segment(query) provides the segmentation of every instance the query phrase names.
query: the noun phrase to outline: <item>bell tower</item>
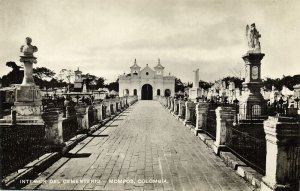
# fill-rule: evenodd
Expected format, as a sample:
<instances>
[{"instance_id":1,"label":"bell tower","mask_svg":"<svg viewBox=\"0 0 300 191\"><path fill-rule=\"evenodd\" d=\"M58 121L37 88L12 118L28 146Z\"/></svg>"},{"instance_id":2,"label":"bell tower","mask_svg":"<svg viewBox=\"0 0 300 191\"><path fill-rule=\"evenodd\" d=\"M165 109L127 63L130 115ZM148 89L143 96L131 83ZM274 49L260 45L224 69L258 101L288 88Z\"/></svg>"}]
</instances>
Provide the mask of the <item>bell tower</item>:
<instances>
[{"instance_id":1,"label":"bell tower","mask_svg":"<svg viewBox=\"0 0 300 191\"><path fill-rule=\"evenodd\" d=\"M137 76L135 77L140 77L140 71L141 67L137 65L137 62L135 58L134 63L130 68L131 70L131 76L133 77Z\"/></svg>"},{"instance_id":2,"label":"bell tower","mask_svg":"<svg viewBox=\"0 0 300 191\"><path fill-rule=\"evenodd\" d=\"M157 76L161 76L162 77L164 73L164 68L160 63L160 59L158 59L158 63L154 68L156 77Z\"/></svg>"}]
</instances>

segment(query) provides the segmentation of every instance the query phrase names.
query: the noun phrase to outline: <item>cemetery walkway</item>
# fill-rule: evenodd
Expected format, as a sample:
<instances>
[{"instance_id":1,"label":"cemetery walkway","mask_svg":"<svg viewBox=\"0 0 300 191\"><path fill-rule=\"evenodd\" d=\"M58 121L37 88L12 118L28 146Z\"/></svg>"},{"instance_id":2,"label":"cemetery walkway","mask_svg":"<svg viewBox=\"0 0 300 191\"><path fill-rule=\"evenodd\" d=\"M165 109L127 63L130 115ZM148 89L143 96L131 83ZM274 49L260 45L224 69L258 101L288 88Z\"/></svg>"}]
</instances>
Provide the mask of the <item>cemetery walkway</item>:
<instances>
[{"instance_id":1,"label":"cemetery walkway","mask_svg":"<svg viewBox=\"0 0 300 191\"><path fill-rule=\"evenodd\" d=\"M84 140L74 148L65 156L51 166L38 176L35 181L27 185L24 189L86 190L184 190L188 191L197 190L239 190L243 191L252 190L237 174L223 163L219 157L215 156L211 150L199 139L195 136L156 101L139 101L109 123Z\"/></svg>"}]
</instances>

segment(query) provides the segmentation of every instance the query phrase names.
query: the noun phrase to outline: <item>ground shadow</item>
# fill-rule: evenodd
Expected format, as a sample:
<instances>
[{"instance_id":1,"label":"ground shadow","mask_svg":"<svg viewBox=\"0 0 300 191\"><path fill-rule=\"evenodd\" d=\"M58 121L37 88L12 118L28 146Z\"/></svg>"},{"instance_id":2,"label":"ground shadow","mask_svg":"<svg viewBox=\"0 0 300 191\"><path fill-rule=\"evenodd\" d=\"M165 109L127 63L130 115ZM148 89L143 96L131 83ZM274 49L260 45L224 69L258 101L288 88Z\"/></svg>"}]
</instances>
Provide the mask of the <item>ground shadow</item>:
<instances>
[{"instance_id":1,"label":"ground shadow","mask_svg":"<svg viewBox=\"0 0 300 191\"><path fill-rule=\"evenodd\" d=\"M110 135L89 135L89 137L108 137Z\"/></svg>"},{"instance_id":2,"label":"ground shadow","mask_svg":"<svg viewBox=\"0 0 300 191\"><path fill-rule=\"evenodd\" d=\"M106 127L116 127L120 125L118 125L109 125Z\"/></svg>"},{"instance_id":3,"label":"ground shadow","mask_svg":"<svg viewBox=\"0 0 300 191\"><path fill-rule=\"evenodd\" d=\"M125 120L123 119L117 118L119 119L114 119L114 121L118 121Z\"/></svg>"},{"instance_id":4,"label":"ground shadow","mask_svg":"<svg viewBox=\"0 0 300 191\"><path fill-rule=\"evenodd\" d=\"M92 154L90 153L66 153L64 157L69 158L87 158Z\"/></svg>"}]
</instances>

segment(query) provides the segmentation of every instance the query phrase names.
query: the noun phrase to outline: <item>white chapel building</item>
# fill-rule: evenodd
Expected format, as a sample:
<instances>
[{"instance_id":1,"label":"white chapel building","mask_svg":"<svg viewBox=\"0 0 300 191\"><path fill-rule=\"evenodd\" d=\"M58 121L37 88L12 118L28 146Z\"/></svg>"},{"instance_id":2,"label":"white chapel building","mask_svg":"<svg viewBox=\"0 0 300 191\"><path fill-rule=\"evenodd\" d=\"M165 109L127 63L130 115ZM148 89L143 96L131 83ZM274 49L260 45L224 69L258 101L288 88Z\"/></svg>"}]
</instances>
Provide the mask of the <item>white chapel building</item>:
<instances>
[{"instance_id":1,"label":"white chapel building","mask_svg":"<svg viewBox=\"0 0 300 191\"><path fill-rule=\"evenodd\" d=\"M137 65L136 58L133 65L130 68L130 74L126 74L119 76L119 96L121 97L128 96L137 95L139 99L145 100L149 100L156 99L156 97L161 95L166 97L170 96L174 96L175 92L175 77L170 75L164 77L164 67L160 64L160 60L158 60L158 64L154 67L154 70L150 68L147 63L146 67L141 70L141 67Z\"/></svg>"}]
</instances>

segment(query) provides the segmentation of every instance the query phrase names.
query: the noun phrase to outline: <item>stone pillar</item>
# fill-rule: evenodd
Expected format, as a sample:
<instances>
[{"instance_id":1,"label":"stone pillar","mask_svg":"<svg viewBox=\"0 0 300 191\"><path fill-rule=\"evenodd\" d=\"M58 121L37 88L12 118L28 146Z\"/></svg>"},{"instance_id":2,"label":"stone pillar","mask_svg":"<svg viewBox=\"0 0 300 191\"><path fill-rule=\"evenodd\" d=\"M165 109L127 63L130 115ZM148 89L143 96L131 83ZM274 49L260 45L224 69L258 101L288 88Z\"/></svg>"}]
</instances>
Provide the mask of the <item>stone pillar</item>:
<instances>
[{"instance_id":1,"label":"stone pillar","mask_svg":"<svg viewBox=\"0 0 300 191\"><path fill-rule=\"evenodd\" d=\"M266 134L266 147L267 151L266 162L266 175L262 178L261 189L263 191L272 191L299 190L300 170L299 166L300 164L300 124L295 118L283 117L269 117L264 123L264 130Z\"/></svg>"},{"instance_id":2,"label":"stone pillar","mask_svg":"<svg viewBox=\"0 0 300 191\"><path fill-rule=\"evenodd\" d=\"M195 109L195 103L191 101L187 101L185 104L186 108L185 121L184 119L185 124L190 124L191 122L191 110L194 109Z\"/></svg>"},{"instance_id":3,"label":"stone pillar","mask_svg":"<svg viewBox=\"0 0 300 191\"><path fill-rule=\"evenodd\" d=\"M172 96L170 99L170 109L168 110L173 111L174 109L174 98Z\"/></svg>"},{"instance_id":4,"label":"stone pillar","mask_svg":"<svg viewBox=\"0 0 300 191\"><path fill-rule=\"evenodd\" d=\"M178 109L177 111L178 104L177 106L178 102L178 101L175 97L173 102L174 106L173 112L176 116L178 113Z\"/></svg>"},{"instance_id":5,"label":"stone pillar","mask_svg":"<svg viewBox=\"0 0 300 191\"><path fill-rule=\"evenodd\" d=\"M44 120L45 124L45 137L46 143L50 144L50 146L57 147L61 147L65 146L65 144L63 140L63 128L62 124L63 118L63 113L61 113L58 111L49 111L47 112L42 114L42 119Z\"/></svg>"},{"instance_id":6,"label":"stone pillar","mask_svg":"<svg viewBox=\"0 0 300 191\"><path fill-rule=\"evenodd\" d=\"M78 103L75 107L77 120L78 122L78 130L83 131L88 131L88 123L86 115L87 115L87 105L83 103Z\"/></svg>"},{"instance_id":7,"label":"stone pillar","mask_svg":"<svg viewBox=\"0 0 300 191\"><path fill-rule=\"evenodd\" d=\"M258 117L266 114L266 102L262 95L260 90L263 85L262 83L261 74L261 61L265 55L266 54L259 53L255 53L247 52L243 57L245 64L246 75L245 82L243 82L243 87L245 91L243 92L241 97L239 101L240 107L239 111L239 115L240 119L250 119Z\"/></svg>"},{"instance_id":8,"label":"stone pillar","mask_svg":"<svg viewBox=\"0 0 300 191\"><path fill-rule=\"evenodd\" d=\"M195 75L194 73L194 81L193 88L199 88L199 69L198 69L194 71Z\"/></svg>"},{"instance_id":9,"label":"stone pillar","mask_svg":"<svg viewBox=\"0 0 300 191\"><path fill-rule=\"evenodd\" d=\"M24 65L24 75L23 80L21 85L16 88L15 93L15 102L14 104L16 107L17 116L23 116L22 118L26 117L30 120L34 115L35 117L36 118L41 118L42 107L42 103L41 101L42 99L40 91L38 86L35 85L32 73L33 73L33 64L37 62L36 57L32 56L34 52L37 52L37 48L36 46L32 46L31 43L32 42L31 38L27 37L26 40L26 45L21 46L21 52L24 53L20 56L20 60Z\"/></svg>"},{"instance_id":10,"label":"stone pillar","mask_svg":"<svg viewBox=\"0 0 300 191\"><path fill-rule=\"evenodd\" d=\"M192 101L196 101L199 96L200 98L201 94L201 89L199 87L199 69L198 69L194 71L195 75L194 73L194 78L193 87L189 89L189 97Z\"/></svg>"},{"instance_id":11,"label":"stone pillar","mask_svg":"<svg viewBox=\"0 0 300 191\"><path fill-rule=\"evenodd\" d=\"M100 122L102 119L102 104L98 104L94 105L94 106L97 111L96 114L96 118L94 118L98 120L96 121Z\"/></svg>"},{"instance_id":12,"label":"stone pillar","mask_svg":"<svg viewBox=\"0 0 300 191\"><path fill-rule=\"evenodd\" d=\"M109 99L107 102L106 100L106 115L107 117L111 117L112 113L110 105L111 103Z\"/></svg>"},{"instance_id":13,"label":"stone pillar","mask_svg":"<svg viewBox=\"0 0 300 191\"><path fill-rule=\"evenodd\" d=\"M209 104L204 102L199 102L196 106L196 126L194 132L196 136L202 131L203 131L203 127L205 127L206 126L208 110Z\"/></svg>"},{"instance_id":14,"label":"stone pillar","mask_svg":"<svg viewBox=\"0 0 300 191\"><path fill-rule=\"evenodd\" d=\"M219 154L220 151L225 148L226 136L226 123L233 124L236 112L237 111L233 109L235 108L229 107L218 107L216 110L216 141L214 142L213 149L216 154Z\"/></svg>"}]
</instances>

